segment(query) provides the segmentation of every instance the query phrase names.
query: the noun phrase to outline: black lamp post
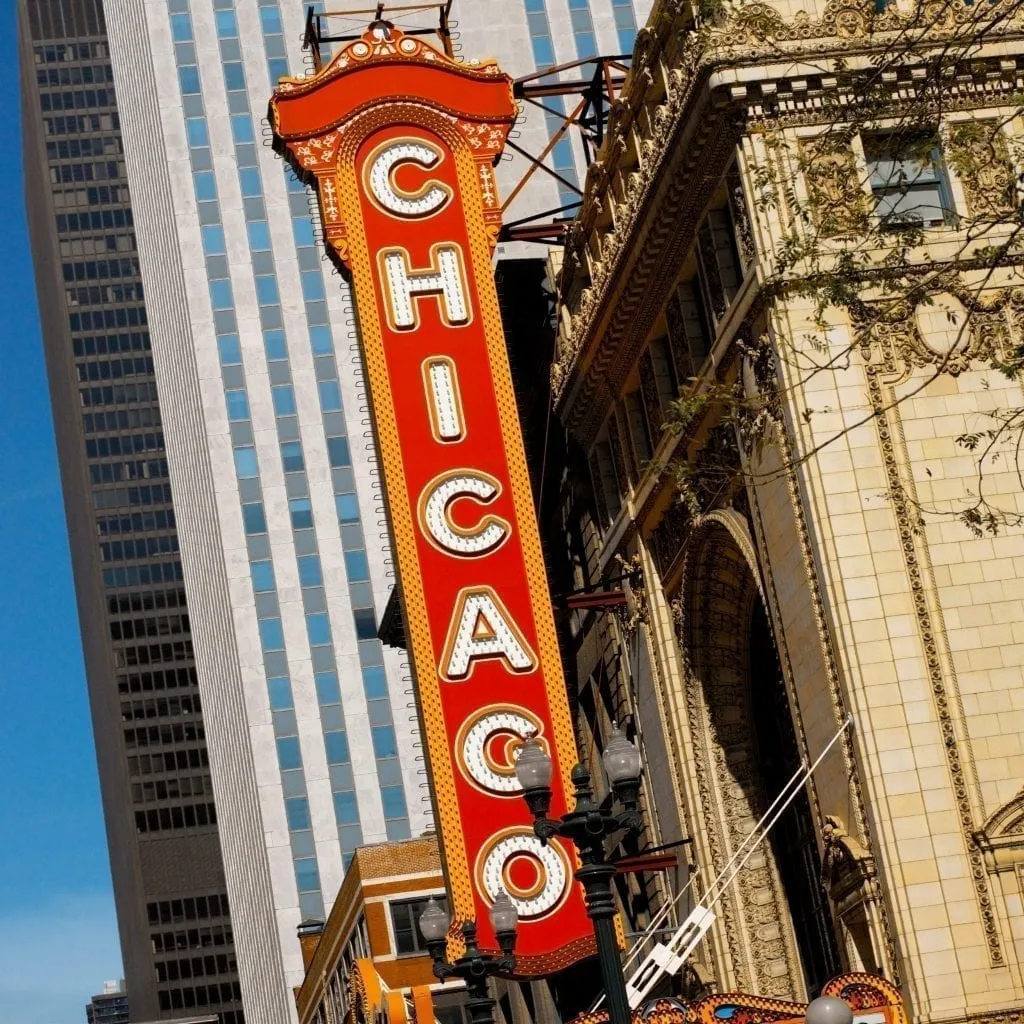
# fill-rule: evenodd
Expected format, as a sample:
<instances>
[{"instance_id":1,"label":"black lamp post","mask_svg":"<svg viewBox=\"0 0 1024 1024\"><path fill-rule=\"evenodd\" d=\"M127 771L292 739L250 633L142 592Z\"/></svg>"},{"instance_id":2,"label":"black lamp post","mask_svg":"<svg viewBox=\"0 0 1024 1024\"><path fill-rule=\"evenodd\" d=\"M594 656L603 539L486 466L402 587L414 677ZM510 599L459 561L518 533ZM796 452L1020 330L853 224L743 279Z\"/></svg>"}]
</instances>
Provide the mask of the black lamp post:
<instances>
[{"instance_id":1,"label":"black lamp post","mask_svg":"<svg viewBox=\"0 0 1024 1024\"><path fill-rule=\"evenodd\" d=\"M418 921L433 961L433 974L442 982L453 976L465 982L469 996L467 1004L472 1024L494 1024L493 1012L496 1002L490 995L488 981L492 975L509 974L515 969L516 961L514 954L518 916L517 908L503 890L494 901L488 914L502 952L502 956L494 957L482 954L477 945L477 930L474 922L466 922L461 928L466 947L464 955L451 964L446 959L447 935L450 923L449 914L432 898Z\"/></svg>"},{"instance_id":2,"label":"black lamp post","mask_svg":"<svg viewBox=\"0 0 1024 1024\"><path fill-rule=\"evenodd\" d=\"M576 803L574 810L556 821L547 817L552 795L550 784L553 767L551 759L536 739L530 739L522 747L516 766L516 774L534 818L534 833L545 843L555 835L571 840L578 849L582 865L573 876L584 886L588 914L593 924L611 1024L630 1024L631 1018L622 966L617 944L614 923L616 906L611 884L616 869L607 859L605 839L618 832L637 833L642 825L637 806L642 767L640 751L615 727L603 755L603 764L614 794L623 807L619 813L604 813L594 801L590 773L579 763L572 772Z\"/></svg>"}]
</instances>

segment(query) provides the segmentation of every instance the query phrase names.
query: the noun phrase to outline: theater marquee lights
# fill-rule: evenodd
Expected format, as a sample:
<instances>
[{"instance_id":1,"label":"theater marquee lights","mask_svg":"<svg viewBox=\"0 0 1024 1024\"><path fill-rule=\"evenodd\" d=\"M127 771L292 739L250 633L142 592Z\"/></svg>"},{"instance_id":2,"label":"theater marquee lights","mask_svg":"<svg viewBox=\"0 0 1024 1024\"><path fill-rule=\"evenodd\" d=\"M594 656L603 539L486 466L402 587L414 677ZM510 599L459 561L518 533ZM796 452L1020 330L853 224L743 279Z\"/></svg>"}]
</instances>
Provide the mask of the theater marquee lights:
<instances>
[{"instance_id":1,"label":"theater marquee lights","mask_svg":"<svg viewBox=\"0 0 1024 1024\"><path fill-rule=\"evenodd\" d=\"M270 104L276 146L316 185L327 245L352 278L400 583L447 875L457 921L476 918L484 947L497 950L486 910L501 888L507 890L520 907L519 974L546 974L593 952L593 937L574 872L574 854L560 839L543 846L535 836L513 767L521 739L535 732L557 765L553 814L568 811L576 753L491 265L501 215L493 168L516 114L510 79L493 63L458 64L421 40L380 23L342 50L313 78L282 80Z\"/></svg>"}]
</instances>

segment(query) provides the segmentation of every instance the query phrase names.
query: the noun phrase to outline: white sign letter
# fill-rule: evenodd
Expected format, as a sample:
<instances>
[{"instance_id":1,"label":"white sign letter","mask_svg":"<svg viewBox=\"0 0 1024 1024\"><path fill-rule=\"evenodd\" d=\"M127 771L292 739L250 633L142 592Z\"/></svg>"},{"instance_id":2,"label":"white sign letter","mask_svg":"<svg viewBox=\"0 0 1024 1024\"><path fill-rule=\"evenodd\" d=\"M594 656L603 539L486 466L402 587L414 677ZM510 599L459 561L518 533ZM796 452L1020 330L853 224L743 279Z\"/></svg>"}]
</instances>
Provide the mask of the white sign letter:
<instances>
[{"instance_id":1,"label":"white sign letter","mask_svg":"<svg viewBox=\"0 0 1024 1024\"><path fill-rule=\"evenodd\" d=\"M512 672L525 672L534 669L536 660L525 639L494 591L490 587L464 588L457 597L441 662L441 676L450 681L460 681L469 677L478 659L501 658Z\"/></svg>"},{"instance_id":2,"label":"white sign letter","mask_svg":"<svg viewBox=\"0 0 1024 1024\"><path fill-rule=\"evenodd\" d=\"M522 787L515 774L515 768L524 740L537 737L547 751L549 745L540 736L544 725L532 712L515 705L491 705L469 715L460 728L455 743L455 751L458 763L466 777L488 793L504 796L522 794Z\"/></svg>"},{"instance_id":3,"label":"white sign letter","mask_svg":"<svg viewBox=\"0 0 1024 1024\"><path fill-rule=\"evenodd\" d=\"M557 843L543 844L532 832L522 828L511 828L495 836L481 849L476 869L477 877L486 899L492 903L503 889L516 905L522 920L540 920L559 907L569 890L572 872L561 846ZM517 877L529 880L528 884L517 883Z\"/></svg>"},{"instance_id":4,"label":"white sign letter","mask_svg":"<svg viewBox=\"0 0 1024 1024\"><path fill-rule=\"evenodd\" d=\"M475 526L468 528L459 527L451 518L451 508L460 498L474 498L485 504L492 502L502 491L498 481L486 474L470 470L455 470L437 477L425 487L419 502L419 519L426 536L445 552L459 556L472 557L486 554L500 547L510 534L511 526L506 520L494 515L484 515Z\"/></svg>"},{"instance_id":5,"label":"white sign letter","mask_svg":"<svg viewBox=\"0 0 1024 1024\"><path fill-rule=\"evenodd\" d=\"M397 139L382 144L367 161L366 182L369 193L383 210L403 218L423 218L439 212L451 200L452 190L442 182L428 179L418 190L411 192L403 189L395 183L394 172L400 165L410 163L429 170L441 162L443 154L440 149L421 140Z\"/></svg>"},{"instance_id":6,"label":"white sign letter","mask_svg":"<svg viewBox=\"0 0 1024 1024\"><path fill-rule=\"evenodd\" d=\"M441 243L431 247L432 261L430 266L416 270L411 269L408 262L408 253L403 249L385 249L378 255L388 300L386 304L389 322L392 330L409 330L418 327L419 319L415 301L419 296L438 295L441 299L443 321L448 326L462 326L470 322L470 315L466 298L465 277L461 248L456 243Z\"/></svg>"},{"instance_id":7,"label":"white sign letter","mask_svg":"<svg viewBox=\"0 0 1024 1024\"><path fill-rule=\"evenodd\" d=\"M432 430L435 439L443 443L453 443L461 440L465 433L457 371L454 363L449 357L440 356L427 359L422 366Z\"/></svg>"}]
</instances>

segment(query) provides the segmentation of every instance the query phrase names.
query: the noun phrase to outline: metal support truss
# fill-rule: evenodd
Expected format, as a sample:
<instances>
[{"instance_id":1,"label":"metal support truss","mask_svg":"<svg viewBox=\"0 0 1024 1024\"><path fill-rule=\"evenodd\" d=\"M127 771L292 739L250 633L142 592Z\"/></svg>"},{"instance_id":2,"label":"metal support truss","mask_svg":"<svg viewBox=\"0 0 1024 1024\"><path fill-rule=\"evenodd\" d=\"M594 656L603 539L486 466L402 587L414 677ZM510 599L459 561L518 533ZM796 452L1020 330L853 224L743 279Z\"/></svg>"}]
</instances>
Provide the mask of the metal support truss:
<instances>
[{"instance_id":1,"label":"metal support truss","mask_svg":"<svg viewBox=\"0 0 1024 1024\"><path fill-rule=\"evenodd\" d=\"M311 52L315 71L319 71L323 64L323 43L348 42L361 38L367 24L383 21L394 23L410 19L417 15L437 11L438 21L436 26L399 25L405 35L436 35L448 57L455 57L452 33L453 23L450 17L453 0L436 0L432 2L391 4L383 1L371 7L318 12L312 5L308 7L302 48ZM338 25L344 22L360 24L358 31L330 30L332 25ZM365 23L359 23L360 18L366 19Z\"/></svg>"},{"instance_id":2,"label":"metal support truss","mask_svg":"<svg viewBox=\"0 0 1024 1024\"><path fill-rule=\"evenodd\" d=\"M603 142L608 111L620 92L625 81L630 58L627 54L590 58L553 66L518 79L514 83L514 96L562 122L540 154L533 155L510 138L507 147L529 161L529 167L505 200L502 209L507 209L538 170L550 175L562 186L580 196L580 200L504 224L500 237L504 241L543 241L553 245L562 243L568 225L582 201L582 190L544 162L555 147L574 128L581 141L587 165L593 162ZM555 106L548 102L552 97L561 97L565 107Z\"/></svg>"},{"instance_id":3,"label":"metal support truss","mask_svg":"<svg viewBox=\"0 0 1024 1024\"><path fill-rule=\"evenodd\" d=\"M545 162L561 140L573 133L580 138L587 166L593 162L604 140L608 111L623 88L631 56L623 54L611 56L595 56L542 69L514 81L514 95L524 104L531 104L560 123L540 154L531 153L515 141L516 132L507 141L508 149L526 159L528 166L503 203L507 210L538 170L555 179L559 186L580 196L578 200L504 224L499 238L503 241L528 241L562 244L568 225L582 201L582 190ZM414 3L389 3L381 1L372 6L318 12L314 6L308 6L302 48L310 53L315 72L323 67L325 44L351 42L361 37L366 25L381 21L398 25L406 35L435 36L448 56L458 60L457 22L450 17L454 0Z\"/></svg>"}]
</instances>

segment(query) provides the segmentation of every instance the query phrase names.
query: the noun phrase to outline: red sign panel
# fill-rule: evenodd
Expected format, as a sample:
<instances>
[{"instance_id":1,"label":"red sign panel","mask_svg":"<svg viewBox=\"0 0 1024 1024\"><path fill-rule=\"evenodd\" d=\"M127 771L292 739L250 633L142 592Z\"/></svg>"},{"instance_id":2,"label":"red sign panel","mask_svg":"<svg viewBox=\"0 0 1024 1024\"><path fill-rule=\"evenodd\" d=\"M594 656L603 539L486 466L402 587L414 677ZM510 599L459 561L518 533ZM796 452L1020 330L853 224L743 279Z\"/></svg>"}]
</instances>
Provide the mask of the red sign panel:
<instances>
[{"instance_id":1,"label":"red sign panel","mask_svg":"<svg viewBox=\"0 0 1024 1024\"><path fill-rule=\"evenodd\" d=\"M574 874L574 853L558 839L546 846L537 841L514 771L514 756L524 737L536 733L555 761L554 815L567 811L576 753L491 265L501 215L493 169L516 113L510 81L494 64L460 65L417 39L380 24L339 53L316 77L282 81L270 105L277 143L317 183L327 243L352 276L404 609L455 924L475 917L484 948L497 949L486 912L500 889L508 892L519 908L518 974L545 974L593 952L592 932Z\"/></svg>"}]
</instances>

